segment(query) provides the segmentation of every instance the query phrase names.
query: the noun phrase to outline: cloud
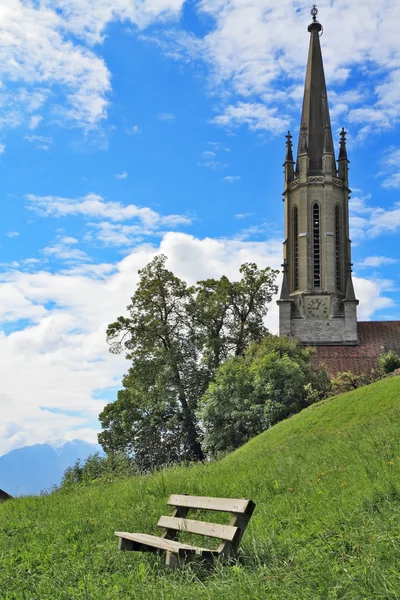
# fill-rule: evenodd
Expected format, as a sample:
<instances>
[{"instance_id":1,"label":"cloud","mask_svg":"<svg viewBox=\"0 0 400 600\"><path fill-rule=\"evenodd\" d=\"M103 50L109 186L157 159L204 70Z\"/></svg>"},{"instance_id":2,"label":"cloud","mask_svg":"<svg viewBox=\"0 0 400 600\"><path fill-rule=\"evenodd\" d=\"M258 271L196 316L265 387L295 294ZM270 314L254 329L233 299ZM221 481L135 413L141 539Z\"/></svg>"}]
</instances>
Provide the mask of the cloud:
<instances>
[{"instance_id":1,"label":"cloud","mask_svg":"<svg viewBox=\"0 0 400 600\"><path fill-rule=\"evenodd\" d=\"M128 177L128 173L125 171L123 172L122 172L118 174L116 174L116 179L122 180L127 178Z\"/></svg>"},{"instance_id":2,"label":"cloud","mask_svg":"<svg viewBox=\"0 0 400 600\"><path fill-rule=\"evenodd\" d=\"M2 143L0 143L0 155L4 153L6 148L6 146Z\"/></svg>"},{"instance_id":3,"label":"cloud","mask_svg":"<svg viewBox=\"0 0 400 600\"><path fill-rule=\"evenodd\" d=\"M158 113L157 116L158 119L162 121L171 122L175 121L176 117L174 114L168 113Z\"/></svg>"},{"instance_id":4,"label":"cloud","mask_svg":"<svg viewBox=\"0 0 400 600\"><path fill-rule=\"evenodd\" d=\"M197 166L207 168L216 171L222 170L228 166L228 164L215 160L210 160L206 161L201 161L197 162Z\"/></svg>"},{"instance_id":5,"label":"cloud","mask_svg":"<svg viewBox=\"0 0 400 600\"><path fill-rule=\"evenodd\" d=\"M236 219L242 219L247 218L254 215L254 213L252 212L248 212L246 213L239 213L234 215Z\"/></svg>"},{"instance_id":6,"label":"cloud","mask_svg":"<svg viewBox=\"0 0 400 600\"><path fill-rule=\"evenodd\" d=\"M267 0L201 0L195 4L201 19L205 18L213 24L201 36L185 30L169 29L152 38L164 54L176 60L207 63L208 69L208 85L213 95L219 94L224 100L234 94L252 106L263 105L272 112L261 116L256 109L251 119L242 121L245 125L274 132L281 131L280 124L270 120L279 116L284 120L297 118L302 94L308 42L307 25L311 20L308 5L289 0L274 3ZM400 19L400 6L396 0L378 0L374 3L363 0L344 0L325 4L320 9L319 18L325 29L322 41L324 62L333 116L353 125L352 129L361 133L362 137L391 127L400 120L400 53L396 24ZM215 120L221 126L232 126L231 117ZM343 82L348 88L344 93Z\"/></svg>"},{"instance_id":7,"label":"cloud","mask_svg":"<svg viewBox=\"0 0 400 600\"><path fill-rule=\"evenodd\" d=\"M59 235L53 243L42 250L43 255L47 258L65 262L71 264L79 263L82 261L91 261L90 257L85 252L78 248L74 247L79 241L75 238L67 236Z\"/></svg>"},{"instance_id":8,"label":"cloud","mask_svg":"<svg viewBox=\"0 0 400 600\"><path fill-rule=\"evenodd\" d=\"M7 0L0 7L0 33L2 41L0 51L0 76L2 83L0 90L0 104L2 108L0 126L14 127L26 123L27 127L34 129L40 121L35 113L46 105L50 110L52 119L63 125L79 126L87 130L93 129L107 116L108 98L111 88L110 73L103 58L97 55L95 46L102 43L107 25L114 21L128 21L140 28L169 19L175 19L179 16L184 0L87 0L44 0L40 2L27 2L23 0Z\"/></svg>"},{"instance_id":9,"label":"cloud","mask_svg":"<svg viewBox=\"0 0 400 600\"><path fill-rule=\"evenodd\" d=\"M138 125L133 125L132 127L126 130L126 134L127 133L130 135L137 135L140 131L140 129Z\"/></svg>"},{"instance_id":10,"label":"cloud","mask_svg":"<svg viewBox=\"0 0 400 600\"><path fill-rule=\"evenodd\" d=\"M231 184L235 182L235 181L239 181L241 178L240 176L236 175L234 176L227 176L222 179L225 181Z\"/></svg>"},{"instance_id":11,"label":"cloud","mask_svg":"<svg viewBox=\"0 0 400 600\"><path fill-rule=\"evenodd\" d=\"M147 207L139 207L133 204L125 205L118 202L106 201L101 196L91 193L81 198L73 199L54 196L42 196L30 195L26 196L28 208L43 217L63 218L69 216L82 217L86 222L85 240L89 242L96 240L108 246L132 246L132 244L142 240L144 236L162 235L163 230L168 227L189 226L192 222L192 218L185 215L170 214L163 215ZM58 243L54 252L49 254L56 256L66 255L66 250L60 248ZM79 258L77 251L68 250L71 257ZM126 221L134 221L134 224L125 224Z\"/></svg>"},{"instance_id":12,"label":"cloud","mask_svg":"<svg viewBox=\"0 0 400 600\"><path fill-rule=\"evenodd\" d=\"M222 114L212 119L212 122L220 126L237 127L243 125L247 125L251 131L260 131L264 130L276 134L281 133L287 129L290 121L285 115L278 116L277 108L267 108L264 104L256 103L251 103L239 102L235 105L227 106Z\"/></svg>"},{"instance_id":13,"label":"cloud","mask_svg":"<svg viewBox=\"0 0 400 600\"><path fill-rule=\"evenodd\" d=\"M382 187L387 188L400 188L400 149L394 146L390 146L385 152L383 157L381 163L382 168L378 176L383 176Z\"/></svg>"},{"instance_id":14,"label":"cloud","mask_svg":"<svg viewBox=\"0 0 400 600\"><path fill-rule=\"evenodd\" d=\"M38 149L45 150L49 150L51 144L52 146L53 142L53 138L50 136L44 136L32 135L33 134L25 136L26 140L31 143L36 143Z\"/></svg>"},{"instance_id":15,"label":"cloud","mask_svg":"<svg viewBox=\"0 0 400 600\"><path fill-rule=\"evenodd\" d=\"M365 279L354 276L353 279L356 297L360 299L360 303L357 309L357 317L359 321L370 320L376 311L386 308L394 306L394 303L392 299L381 295L387 288L387 282L383 281Z\"/></svg>"},{"instance_id":16,"label":"cloud","mask_svg":"<svg viewBox=\"0 0 400 600\"><path fill-rule=\"evenodd\" d=\"M399 259L389 258L391 257L377 256L371 256L365 258L361 263L357 263L357 266L362 268L367 267L379 267L387 265L395 264L399 262Z\"/></svg>"},{"instance_id":17,"label":"cloud","mask_svg":"<svg viewBox=\"0 0 400 600\"><path fill-rule=\"evenodd\" d=\"M15 231L11 231L6 234L8 236L6 237L13 238L17 237L21 234L19 232Z\"/></svg>"},{"instance_id":18,"label":"cloud","mask_svg":"<svg viewBox=\"0 0 400 600\"><path fill-rule=\"evenodd\" d=\"M30 119L28 127L32 130L36 129L37 127L43 119L43 117L39 115L33 115Z\"/></svg>"},{"instance_id":19,"label":"cloud","mask_svg":"<svg viewBox=\"0 0 400 600\"><path fill-rule=\"evenodd\" d=\"M392 207L386 208L369 205L367 201L371 198L362 197L354 197L350 202L350 229L352 238L356 241L366 238L376 238L383 234L394 233L400 230L400 202L396 202Z\"/></svg>"}]
</instances>

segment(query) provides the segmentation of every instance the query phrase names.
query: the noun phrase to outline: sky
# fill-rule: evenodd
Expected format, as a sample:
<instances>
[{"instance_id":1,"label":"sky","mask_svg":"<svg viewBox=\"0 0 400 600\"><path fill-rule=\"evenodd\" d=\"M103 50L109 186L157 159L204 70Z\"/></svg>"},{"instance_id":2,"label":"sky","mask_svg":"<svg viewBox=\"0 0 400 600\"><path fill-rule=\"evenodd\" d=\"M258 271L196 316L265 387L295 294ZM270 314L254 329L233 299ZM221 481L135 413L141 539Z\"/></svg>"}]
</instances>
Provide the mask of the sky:
<instances>
[{"instance_id":1,"label":"sky","mask_svg":"<svg viewBox=\"0 0 400 600\"><path fill-rule=\"evenodd\" d=\"M206 277L238 277L239 266L248 260L278 269L282 261L283 221L283 167L286 133L289 128L297 142L308 47L311 3L298 0L11 0L0 0L0 237L0 322L0 454L27 445L55 440L81 439L95 443L99 427L97 416L107 402L113 401L129 365L124 357L109 354L105 333L107 325L125 312L138 280L137 271L161 251L168 256L167 268L190 283ZM400 3L396 0L324 0L318 5L323 34L321 41L336 150L341 126L347 128L350 165L352 254L355 291L360 300L358 320L399 320L400 142ZM277 306L272 303L266 320L270 331L277 333Z\"/></svg>"}]
</instances>

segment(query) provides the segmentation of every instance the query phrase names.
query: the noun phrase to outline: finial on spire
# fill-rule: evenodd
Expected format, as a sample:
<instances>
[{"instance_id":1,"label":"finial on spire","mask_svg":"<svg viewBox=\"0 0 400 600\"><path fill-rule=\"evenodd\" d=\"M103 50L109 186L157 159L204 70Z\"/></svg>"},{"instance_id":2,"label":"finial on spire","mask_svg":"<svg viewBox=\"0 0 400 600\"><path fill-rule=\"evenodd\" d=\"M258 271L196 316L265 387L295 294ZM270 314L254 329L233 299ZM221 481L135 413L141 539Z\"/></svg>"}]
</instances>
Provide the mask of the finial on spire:
<instances>
[{"instance_id":1,"label":"finial on spire","mask_svg":"<svg viewBox=\"0 0 400 600\"><path fill-rule=\"evenodd\" d=\"M313 21L314 23L317 22L317 18L318 10L315 4L314 4L312 9L311 10L311 14L313 18Z\"/></svg>"},{"instance_id":2,"label":"finial on spire","mask_svg":"<svg viewBox=\"0 0 400 600\"><path fill-rule=\"evenodd\" d=\"M342 129L340 133L340 145L339 160L344 159L348 160L347 159L346 138L347 133L345 130L343 126Z\"/></svg>"},{"instance_id":3,"label":"finial on spire","mask_svg":"<svg viewBox=\"0 0 400 600\"><path fill-rule=\"evenodd\" d=\"M292 140L292 136L290 132L289 130L286 136L286 153L285 162L293 162L293 158L292 145L293 147Z\"/></svg>"}]
</instances>

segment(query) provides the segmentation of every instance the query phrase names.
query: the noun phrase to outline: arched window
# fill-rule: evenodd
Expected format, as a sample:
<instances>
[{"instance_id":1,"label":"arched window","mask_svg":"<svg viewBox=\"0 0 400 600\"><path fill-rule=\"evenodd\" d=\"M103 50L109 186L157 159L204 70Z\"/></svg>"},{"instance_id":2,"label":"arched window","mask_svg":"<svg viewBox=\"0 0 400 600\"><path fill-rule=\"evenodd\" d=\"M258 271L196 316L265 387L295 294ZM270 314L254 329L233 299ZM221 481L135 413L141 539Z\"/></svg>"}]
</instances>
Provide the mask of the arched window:
<instances>
[{"instance_id":1,"label":"arched window","mask_svg":"<svg viewBox=\"0 0 400 600\"><path fill-rule=\"evenodd\" d=\"M298 249L299 251L298 236L299 231L298 224L298 207L294 205L293 212L293 249L294 257L293 255L294 271L294 290L297 290L299 287L299 260Z\"/></svg>"},{"instance_id":2,"label":"arched window","mask_svg":"<svg viewBox=\"0 0 400 600\"><path fill-rule=\"evenodd\" d=\"M314 287L321 287L321 269L320 246L320 208L318 203L314 203L313 208L313 271Z\"/></svg>"},{"instance_id":3,"label":"arched window","mask_svg":"<svg viewBox=\"0 0 400 600\"><path fill-rule=\"evenodd\" d=\"M341 241L341 231L340 208L338 204L335 207L335 267L336 283L336 287L339 291L341 288L341 244L340 239Z\"/></svg>"}]
</instances>

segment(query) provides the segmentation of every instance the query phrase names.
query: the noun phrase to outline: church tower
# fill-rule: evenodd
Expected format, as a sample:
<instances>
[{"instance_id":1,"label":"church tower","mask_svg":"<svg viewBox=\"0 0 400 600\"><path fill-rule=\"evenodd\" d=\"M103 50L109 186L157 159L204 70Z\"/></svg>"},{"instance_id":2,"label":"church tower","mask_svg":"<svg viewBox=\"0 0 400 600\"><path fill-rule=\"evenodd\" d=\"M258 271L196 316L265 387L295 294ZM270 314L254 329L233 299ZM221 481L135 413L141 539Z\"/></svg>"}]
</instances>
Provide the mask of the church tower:
<instances>
[{"instance_id":1,"label":"church tower","mask_svg":"<svg viewBox=\"0 0 400 600\"><path fill-rule=\"evenodd\" d=\"M310 42L296 163L293 158L292 137L288 131L284 169L285 185L284 189L285 229L283 279L279 304L279 320L280 334L298 338L303 343L313 345L358 345L357 306L352 280L349 229L349 203L348 163L346 144L346 133L343 128L340 135L340 150L336 166L327 95L320 43L321 24L316 20L317 10L315 6L312 11L313 21L309 26Z\"/></svg>"}]
</instances>

